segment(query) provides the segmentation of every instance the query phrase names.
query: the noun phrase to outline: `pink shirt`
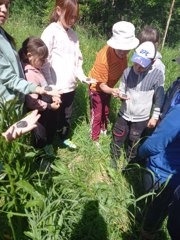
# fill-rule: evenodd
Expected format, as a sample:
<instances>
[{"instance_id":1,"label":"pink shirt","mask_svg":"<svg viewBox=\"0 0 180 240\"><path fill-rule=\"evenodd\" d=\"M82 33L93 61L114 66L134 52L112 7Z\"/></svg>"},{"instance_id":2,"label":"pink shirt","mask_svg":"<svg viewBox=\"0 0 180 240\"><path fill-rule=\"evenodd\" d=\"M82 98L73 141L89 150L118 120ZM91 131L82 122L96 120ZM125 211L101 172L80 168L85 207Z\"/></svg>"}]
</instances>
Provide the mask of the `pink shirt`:
<instances>
[{"instance_id":1,"label":"pink shirt","mask_svg":"<svg viewBox=\"0 0 180 240\"><path fill-rule=\"evenodd\" d=\"M79 42L76 34L71 28L66 31L64 28L57 23L53 22L43 32L41 37L47 46L49 51L48 62L44 66L42 70L47 81L51 85L55 85L57 89L63 90L64 93L74 91L77 85L77 79L83 81L86 77L84 74L82 67L83 61L82 55L79 46Z\"/></svg>"},{"instance_id":2,"label":"pink shirt","mask_svg":"<svg viewBox=\"0 0 180 240\"><path fill-rule=\"evenodd\" d=\"M29 64L25 64L24 66L24 70L26 78L27 81L33 83L42 87L48 86L47 85L47 83L43 75L40 70L39 70L35 68ZM30 109L37 109L40 111L42 111L46 109L47 107L47 102L44 101L39 99L38 100L39 96L38 94L28 94L30 95L26 95L25 99L26 103L26 106Z\"/></svg>"}]
</instances>

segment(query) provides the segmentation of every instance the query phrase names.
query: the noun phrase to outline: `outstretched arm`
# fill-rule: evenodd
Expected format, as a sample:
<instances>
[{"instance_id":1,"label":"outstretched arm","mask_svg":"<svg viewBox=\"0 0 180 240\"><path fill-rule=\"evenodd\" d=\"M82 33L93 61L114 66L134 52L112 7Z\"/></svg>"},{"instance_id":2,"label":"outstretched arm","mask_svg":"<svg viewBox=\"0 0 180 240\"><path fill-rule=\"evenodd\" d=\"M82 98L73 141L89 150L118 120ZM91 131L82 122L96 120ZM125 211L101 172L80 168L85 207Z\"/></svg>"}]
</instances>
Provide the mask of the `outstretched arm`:
<instances>
[{"instance_id":1,"label":"outstretched arm","mask_svg":"<svg viewBox=\"0 0 180 240\"><path fill-rule=\"evenodd\" d=\"M4 132L2 134L5 138L6 140L10 142L10 141L14 140L24 134L30 131L36 127L37 127L36 123L40 117L40 115L36 109L29 114L18 122L15 123L11 126Z\"/></svg>"}]
</instances>

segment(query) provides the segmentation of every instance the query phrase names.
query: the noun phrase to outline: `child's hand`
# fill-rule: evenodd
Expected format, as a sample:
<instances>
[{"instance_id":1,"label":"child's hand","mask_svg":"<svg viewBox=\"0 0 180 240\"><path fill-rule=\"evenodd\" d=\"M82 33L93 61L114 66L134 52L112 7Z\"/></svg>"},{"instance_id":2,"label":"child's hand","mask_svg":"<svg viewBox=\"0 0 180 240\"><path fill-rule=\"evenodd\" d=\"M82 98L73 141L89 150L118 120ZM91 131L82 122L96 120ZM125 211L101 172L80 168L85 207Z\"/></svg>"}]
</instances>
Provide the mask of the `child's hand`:
<instances>
[{"instance_id":1,"label":"child's hand","mask_svg":"<svg viewBox=\"0 0 180 240\"><path fill-rule=\"evenodd\" d=\"M88 77L81 82L88 84L93 84L98 82L95 80L95 79Z\"/></svg>"},{"instance_id":2,"label":"child's hand","mask_svg":"<svg viewBox=\"0 0 180 240\"><path fill-rule=\"evenodd\" d=\"M116 98L119 97L119 89L117 88L113 88L112 91L112 96Z\"/></svg>"},{"instance_id":3,"label":"child's hand","mask_svg":"<svg viewBox=\"0 0 180 240\"><path fill-rule=\"evenodd\" d=\"M130 99L125 93L119 92L119 93L118 97L123 100L127 100Z\"/></svg>"},{"instance_id":4,"label":"child's hand","mask_svg":"<svg viewBox=\"0 0 180 240\"><path fill-rule=\"evenodd\" d=\"M57 97L53 96L52 98L53 102L59 103L60 104L62 102L60 97Z\"/></svg>"},{"instance_id":5,"label":"child's hand","mask_svg":"<svg viewBox=\"0 0 180 240\"><path fill-rule=\"evenodd\" d=\"M46 91L46 89L44 94L54 97L59 97L60 99L62 92L61 90L53 89L50 91Z\"/></svg>"},{"instance_id":6,"label":"child's hand","mask_svg":"<svg viewBox=\"0 0 180 240\"><path fill-rule=\"evenodd\" d=\"M51 103L49 108L53 110L57 110L60 106L60 103L58 102L55 102Z\"/></svg>"},{"instance_id":7,"label":"child's hand","mask_svg":"<svg viewBox=\"0 0 180 240\"><path fill-rule=\"evenodd\" d=\"M149 128L153 128L157 125L158 121L157 119L151 118L148 122L147 127Z\"/></svg>"}]
</instances>

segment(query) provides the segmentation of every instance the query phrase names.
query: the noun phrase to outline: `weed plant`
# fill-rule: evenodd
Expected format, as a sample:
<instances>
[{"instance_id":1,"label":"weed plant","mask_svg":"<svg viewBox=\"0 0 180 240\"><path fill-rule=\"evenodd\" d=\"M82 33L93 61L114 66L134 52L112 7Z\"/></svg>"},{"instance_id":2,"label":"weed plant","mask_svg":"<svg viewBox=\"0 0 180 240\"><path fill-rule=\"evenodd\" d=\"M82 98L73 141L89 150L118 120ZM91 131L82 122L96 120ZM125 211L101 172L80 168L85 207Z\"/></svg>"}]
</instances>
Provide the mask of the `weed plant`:
<instances>
[{"instance_id":1,"label":"weed plant","mask_svg":"<svg viewBox=\"0 0 180 240\"><path fill-rule=\"evenodd\" d=\"M47 159L42 152L36 151L30 145L30 134L24 136L18 140L8 144L1 139L1 143L0 160L3 167L0 174L0 235L1 239L6 239L10 237L15 240L29 239L38 240L118 240L139 239L139 234L148 195L144 195L142 180L145 169L137 164L132 165L130 169L124 174L120 171L117 172L110 168L110 154L109 147L111 140L111 129L116 117L121 102L116 99L112 99L108 136L100 136L101 149L97 149L95 145L90 141L89 107L88 90L87 86L79 83L76 94L74 106L72 132L72 140L76 143L78 147L76 151L70 151L67 149L59 146L57 140L55 144L57 156L53 159ZM107 39L102 36L93 36L82 27L77 26L76 30L78 33L81 47L84 59L84 67L86 75L91 68L95 59L96 54L105 43ZM14 36L17 42L17 48L19 48L24 39L30 35L40 36L43 27L38 26L33 18L28 18L22 14L22 16L12 16L5 29ZM165 87L167 88L170 84L178 75L178 68L176 64L172 62L173 58L178 56L178 50L165 47L163 51L163 61L166 66L166 80ZM5 106L1 106L1 116L4 120L1 125L1 131L9 125L17 120L19 116L14 109L15 103ZM165 226L159 239L167 240L168 236ZM125 160L122 153L121 163Z\"/></svg>"}]
</instances>

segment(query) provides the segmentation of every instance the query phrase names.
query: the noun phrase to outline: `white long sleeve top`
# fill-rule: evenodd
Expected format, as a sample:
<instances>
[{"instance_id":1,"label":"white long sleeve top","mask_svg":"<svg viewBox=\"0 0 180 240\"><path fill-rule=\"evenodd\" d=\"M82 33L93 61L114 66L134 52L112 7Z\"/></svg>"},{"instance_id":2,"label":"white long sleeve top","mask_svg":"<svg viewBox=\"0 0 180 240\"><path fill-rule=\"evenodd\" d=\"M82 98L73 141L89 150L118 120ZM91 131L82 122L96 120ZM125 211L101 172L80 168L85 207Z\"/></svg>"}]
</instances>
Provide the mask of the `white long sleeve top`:
<instances>
[{"instance_id":1,"label":"white long sleeve top","mask_svg":"<svg viewBox=\"0 0 180 240\"><path fill-rule=\"evenodd\" d=\"M59 89L66 93L74 91L77 85L77 78L81 81L87 78L84 73L82 68L83 60L81 52L79 46L79 42L76 34L70 27L67 31L59 24L54 22L49 25L43 32L41 36L42 40L44 41L48 48L49 52L48 61L44 66L42 70L45 77L49 85L55 85L57 89Z\"/></svg>"}]
</instances>

